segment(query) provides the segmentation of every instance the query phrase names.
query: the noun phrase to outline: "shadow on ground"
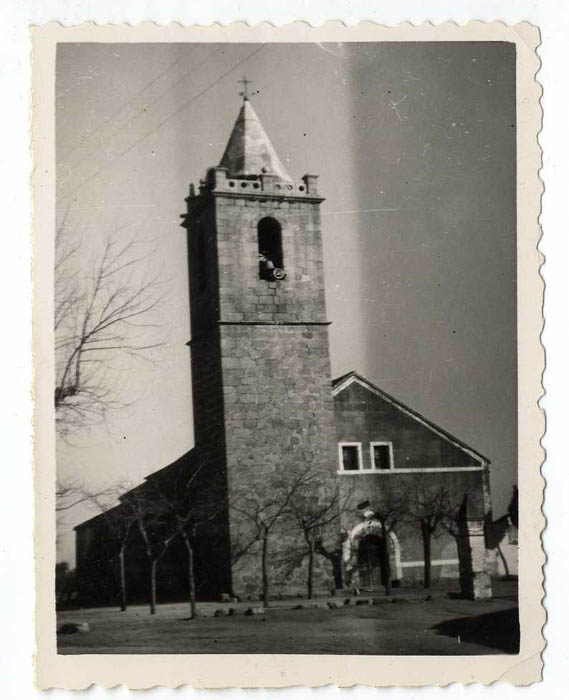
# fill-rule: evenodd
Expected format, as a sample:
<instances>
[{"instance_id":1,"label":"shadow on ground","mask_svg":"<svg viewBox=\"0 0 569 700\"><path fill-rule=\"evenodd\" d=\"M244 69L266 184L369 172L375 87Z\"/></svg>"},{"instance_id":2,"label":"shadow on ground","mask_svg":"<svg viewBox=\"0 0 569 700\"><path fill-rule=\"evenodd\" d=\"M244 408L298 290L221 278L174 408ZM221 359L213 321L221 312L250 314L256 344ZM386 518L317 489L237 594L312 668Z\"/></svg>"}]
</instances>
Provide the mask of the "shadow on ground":
<instances>
[{"instance_id":1,"label":"shadow on ground","mask_svg":"<svg viewBox=\"0 0 569 700\"><path fill-rule=\"evenodd\" d=\"M458 618L444 621L432 627L441 635L457 638L462 642L470 642L498 649L505 653L513 654L519 652L520 638L519 616L517 607L505 610L497 611L471 617Z\"/></svg>"},{"instance_id":2,"label":"shadow on ground","mask_svg":"<svg viewBox=\"0 0 569 700\"><path fill-rule=\"evenodd\" d=\"M342 600L336 596L310 601L303 600L273 601L268 609L259 614L245 615L247 607L261 607L259 602L235 603L232 616L227 605L219 602L199 603L199 618L191 620L189 603L166 603L159 605L155 615L149 615L148 605L132 605L123 613L116 608L98 608L58 611L57 618L60 633L72 624L74 633L58 634L58 654L315 654L460 656L517 653L519 643L519 630L517 610L517 582L496 582L494 598L478 601L452 597L443 591L403 590L371 600L365 596Z\"/></svg>"}]
</instances>

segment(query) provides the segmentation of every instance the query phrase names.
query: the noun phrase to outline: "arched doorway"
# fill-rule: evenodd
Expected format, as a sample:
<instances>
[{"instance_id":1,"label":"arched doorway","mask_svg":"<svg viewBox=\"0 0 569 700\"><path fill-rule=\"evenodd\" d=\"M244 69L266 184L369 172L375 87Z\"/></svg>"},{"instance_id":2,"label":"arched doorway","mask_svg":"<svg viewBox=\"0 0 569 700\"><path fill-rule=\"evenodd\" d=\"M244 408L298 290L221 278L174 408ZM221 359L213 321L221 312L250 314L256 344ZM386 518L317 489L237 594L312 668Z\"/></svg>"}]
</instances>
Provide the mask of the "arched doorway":
<instances>
[{"instance_id":1,"label":"arched doorway","mask_svg":"<svg viewBox=\"0 0 569 700\"><path fill-rule=\"evenodd\" d=\"M373 588L380 587L384 581L384 558L385 544L383 539L377 535L373 534L368 534L360 539L358 547L358 569L360 585L364 587L369 587Z\"/></svg>"},{"instance_id":2,"label":"arched doorway","mask_svg":"<svg viewBox=\"0 0 569 700\"><path fill-rule=\"evenodd\" d=\"M371 518L357 524L348 534L343 544L343 559L346 585L358 582L360 586L369 587L361 581L364 581L360 573L360 543L365 539L371 536L375 536L377 540L366 540L375 548L380 547L380 557L383 551L381 547L383 547L382 527L379 521ZM388 539L388 549L392 582L400 581L402 577L401 552L398 538L394 532L389 532ZM362 562L371 558L372 562L376 559L376 552L365 553L368 545L364 544L364 549L362 553ZM363 578L370 568L367 564L364 568Z\"/></svg>"}]
</instances>

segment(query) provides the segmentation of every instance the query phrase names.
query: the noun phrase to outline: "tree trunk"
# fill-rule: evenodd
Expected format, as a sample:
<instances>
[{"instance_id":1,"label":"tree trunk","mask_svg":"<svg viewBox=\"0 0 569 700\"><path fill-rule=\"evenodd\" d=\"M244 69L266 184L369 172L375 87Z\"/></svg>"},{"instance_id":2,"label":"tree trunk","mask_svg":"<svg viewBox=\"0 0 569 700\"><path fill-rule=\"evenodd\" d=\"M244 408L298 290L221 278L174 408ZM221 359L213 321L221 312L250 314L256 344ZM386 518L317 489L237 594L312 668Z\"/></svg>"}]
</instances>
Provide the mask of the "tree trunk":
<instances>
[{"instance_id":1,"label":"tree trunk","mask_svg":"<svg viewBox=\"0 0 569 700\"><path fill-rule=\"evenodd\" d=\"M382 523L382 533L384 545L383 548L383 564L384 562L383 573L385 578L384 582L385 594L390 596L392 591L391 584L391 572L389 551L388 540L388 531L384 523Z\"/></svg>"},{"instance_id":2,"label":"tree trunk","mask_svg":"<svg viewBox=\"0 0 569 700\"><path fill-rule=\"evenodd\" d=\"M120 594L120 611L126 611L127 607L126 581L125 566L125 561L124 554L125 556L124 546L122 546L119 551L118 559L119 561Z\"/></svg>"},{"instance_id":3,"label":"tree trunk","mask_svg":"<svg viewBox=\"0 0 569 700\"><path fill-rule=\"evenodd\" d=\"M265 530L262 537L261 565L262 571L262 598L264 607L269 607L269 582L267 569L268 539L268 532Z\"/></svg>"},{"instance_id":4,"label":"tree trunk","mask_svg":"<svg viewBox=\"0 0 569 700\"><path fill-rule=\"evenodd\" d=\"M195 582L194 559L193 547L187 534L183 531L182 535L188 552L188 578L190 602L190 616L192 619L196 617L197 610L196 605L196 587Z\"/></svg>"},{"instance_id":5,"label":"tree trunk","mask_svg":"<svg viewBox=\"0 0 569 700\"><path fill-rule=\"evenodd\" d=\"M336 588L341 589L346 585L345 582L346 577L345 570L345 565L343 555L343 551L341 547L336 553L336 557L333 563L334 576Z\"/></svg>"},{"instance_id":6,"label":"tree trunk","mask_svg":"<svg viewBox=\"0 0 569 700\"><path fill-rule=\"evenodd\" d=\"M424 568L424 588L427 589L431 587L431 533L426 524L422 523L421 525L421 529L423 544Z\"/></svg>"},{"instance_id":7,"label":"tree trunk","mask_svg":"<svg viewBox=\"0 0 569 700\"><path fill-rule=\"evenodd\" d=\"M307 599L313 599L314 570L314 543L311 538L308 538L308 560L307 583Z\"/></svg>"},{"instance_id":8,"label":"tree trunk","mask_svg":"<svg viewBox=\"0 0 569 700\"><path fill-rule=\"evenodd\" d=\"M150 601L150 614L156 614L156 575L158 560L156 559L151 559L150 578L151 578L150 585L150 594L151 592Z\"/></svg>"},{"instance_id":9,"label":"tree trunk","mask_svg":"<svg viewBox=\"0 0 569 700\"><path fill-rule=\"evenodd\" d=\"M320 554L331 562L335 589L340 589L344 587L345 583L345 577L343 557L343 552L341 547L333 551L326 550L320 539L314 542L314 552Z\"/></svg>"},{"instance_id":10,"label":"tree trunk","mask_svg":"<svg viewBox=\"0 0 569 700\"><path fill-rule=\"evenodd\" d=\"M448 531L449 533L453 538L455 543L457 555L458 558L460 554L460 547L459 538L458 534L452 531Z\"/></svg>"},{"instance_id":11,"label":"tree trunk","mask_svg":"<svg viewBox=\"0 0 569 700\"><path fill-rule=\"evenodd\" d=\"M504 555L500 546L500 544L497 545L497 550L501 560L504 567L505 576L509 576L510 575L509 568L507 561Z\"/></svg>"}]
</instances>

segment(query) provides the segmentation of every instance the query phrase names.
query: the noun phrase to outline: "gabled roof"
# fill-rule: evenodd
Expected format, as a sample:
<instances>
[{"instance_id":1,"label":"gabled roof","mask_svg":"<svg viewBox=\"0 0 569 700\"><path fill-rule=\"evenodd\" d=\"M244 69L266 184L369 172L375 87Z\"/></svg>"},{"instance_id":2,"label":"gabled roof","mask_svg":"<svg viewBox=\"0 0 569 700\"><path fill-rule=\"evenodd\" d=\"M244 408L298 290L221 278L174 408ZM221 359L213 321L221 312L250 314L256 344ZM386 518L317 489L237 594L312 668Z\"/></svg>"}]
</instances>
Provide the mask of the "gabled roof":
<instances>
[{"instance_id":1,"label":"gabled roof","mask_svg":"<svg viewBox=\"0 0 569 700\"><path fill-rule=\"evenodd\" d=\"M80 523L73 528L76 531L80 530L87 526L92 526L99 523L107 520L112 513L119 511L121 506L119 504L112 507L107 510L96 515Z\"/></svg>"},{"instance_id":2,"label":"gabled roof","mask_svg":"<svg viewBox=\"0 0 569 700\"><path fill-rule=\"evenodd\" d=\"M75 526L73 530L78 530L88 526L92 526L108 518L109 514L120 509L127 496L136 492L143 492L147 485L154 480L164 476L167 472L189 466L195 457L195 449L192 448L173 462L147 475L142 482L134 486L118 496L119 503L108 510L92 517Z\"/></svg>"},{"instance_id":3,"label":"gabled roof","mask_svg":"<svg viewBox=\"0 0 569 700\"><path fill-rule=\"evenodd\" d=\"M282 163L251 104L247 98L243 103L219 166L227 168L229 177L237 177L249 175L273 174L286 181L290 181L291 179Z\"/></svg>"},{"instance_id":4,"label":"gabled roof","mask_svg":"<svg viewBox=\"0 0 569 700\"><path fill-rule=\"evenodd\" d=\"M423 425L436 434L456 447L462 450L485 465L490 464L490 460L486 457L432 422L413 409L407 406L360 375L356 371L351 371L337 378L332 381L332 392L334 397L343 391L354 382L360 385L392 405L399 410Z\"/></svg>"},{"instance_id":5,"label":"gabled roof","mask_svg":"<svg viewBox=\"0 0 569 700\"><path fill-rule=\"evenodd\" d=\"M147 481L163 475L165 472L191 464L195 456L195 448L192 448L182 455L173 462L147 475L144 479Z\"/></svg>"}]
</instances>

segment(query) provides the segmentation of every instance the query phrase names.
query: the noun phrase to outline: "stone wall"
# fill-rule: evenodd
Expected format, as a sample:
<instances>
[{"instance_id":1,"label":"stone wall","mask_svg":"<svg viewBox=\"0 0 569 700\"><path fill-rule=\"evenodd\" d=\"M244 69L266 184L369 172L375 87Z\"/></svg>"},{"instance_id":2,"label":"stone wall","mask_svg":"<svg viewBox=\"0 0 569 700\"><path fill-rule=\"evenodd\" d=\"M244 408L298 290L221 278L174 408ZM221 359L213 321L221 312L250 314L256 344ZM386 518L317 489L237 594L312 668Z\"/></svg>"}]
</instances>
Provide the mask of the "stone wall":
<instances>
[{"instance_id":1,"label":"stone wall","mask_svg":"<svg viewBox=\"0 0 569 700\"><path fill-rule=\"evenodd\" d=\"M337 418L337 442L362 442L363 469L371 469L370 443L374 441L388 441L393 443L394 469L414 468L430 468L472 466L480 466L481 461L448 440L435 433L431 429L383 398L373 393L355 381L335 396L335 402Z\"/></svg>"},{"instance_id":2,"label":"stone wall","mask_svg":"<svg viewBox=\"0 0 569 700\"><path fill-rule=\"evenodd\" d=\"M335 429L331 391L327 326L253 326L231 325L221 327L222 362L231 530L235 539L247 537L247 524L238 511L243 498L254 492L261 506L270 500L275 483L309 469L318 474L324 489L333 483ZM302 533L289 524L273 540L271 556L273 584L290 593L291 586L304 587L304 562L291 566L303 546ZM259 591L260 569L248 557L237 563L233 570L234 592L247 595ZM331 590L331 569L326 560L318 557L319 572L317 585L320 589Z\"/></svg>"},{"instance_id":3,"label":"stone wall","mask_svg":"<svg viewBox=\"0 0 569 700\"><path fill-rule=\"evenodd\" d=\"M271 323L326 322L326 318L322 245L320 226L319 201L300 201L277 199L234 198L220 195L216 199L217 243L219 255L219 320L223 322L249 322ZM257 223L266 216L276 219L282 227L282 241L284 266L287 276L284 281L272 282L260 279L259 272Z\"/></svg>"},{"instance_id":4,"label":"stone wall","mask_svg":"<svg viewBox=\"0 0 569 700\"><path fill-rule=\"evenodd\" d=\"M454 502L460 504L466 493L471 494L472 513L476 513L479 519L484 523L484 486L483 471L469 471L467 472L441 472L422 475L411 473L342 474L338 475L343 492L349 494L353 507L342 515L342 530L349 534L365 520L364 515L356 509L359 504L370 503L366 510L373 511L387 501L411 494L418 478L428 479L428 485L436 488L436 484L444 484ZM423 561L423 553L421 535L418 525L406 522L407 518L402 517L394 529L399 549L398 554L402 569L397 575L394 557L392 561L393 579L407 583L416 584L422 580L423 572L422 565L416 563ZM443 561L447 563L434 566L432 570L432 581L444 578L458 578L459 571L456 541L452 536L440 532L432 540L432 561ZM357 548L349 553L345 552L345 559L350 561L354 576L352 583L356 583Z\"/></svg>"},{"instance_id":5,"label":"stone wall","mask_svg":"<svg viewBox=\"0 0 569 700\"><path fill-rule=\"evenodd\" d=\"M307 469L321 474L323 494L334 482L335 429L330 379L330 369L319 209L320 199L304 191L304 197L235 195L216 181L202 187L201 196L188 198L188 215L184 224L188 229L192 326L192 380L194 400L196 451L200 459L225 482L228 496L228 517L233 560L245 542L254 538L254 524L244 514L253 497L261 508L274 494L276 479L281 483ZM279 521L269 540L270 582L274 593L304 592L306 585L306 562L302 533L290 522ZM269 215L280 223L286 279L277 282L260 279L257 222ZM261 576L259 543L253 543L232 565L232 592L244 597L261 594ZM315 591L327 591L332 588L332 567L326 558L315 557Z\"/></svg>"},{"instance_id":6,"label":"stone wall","mask_svg":"<svg viewBox=\"0 0 569 700\"><path fill-rule=\"evenodd\" d=\"M215 214L213 202L201 197L189 197L188 202L188 215L184 223L188 231L188 256L192 336L190 344L193 412L194 419L195 461L203 467L209 483L207 496L218 515L208 526L201 528L199 546L201 552L198 578L203 582L201 587L205 598L215 599L231 589L231 574L228 511L223 505L227 503L227 473L225 457L225 436L223 394L219 329L216 322L219 306L219 295Z\"/></svg>"},{"instance_id":7,"label":"stone wall","mask_svg":"<svg viewBox=\"0 0 569 700\"><path fill-rule=\"evenodd\" d=\"M346 442L361 443L362 468L368 472L342 472L338 449L336 455L336 469L344 492L349 494L354 505L370 503L364 510L371 512L387 502L408 497L418 485L435 490L439 484L445 488L451 501L458 507L468 493L469 517L483 524L491 518L487 467L482 465L480 460L457 444L383 397L355 381L334 396L337 443ZM419 527L407 522L408 518L401 518L394 530L397 540L400 571L396 571L395 552L392 551L392 574L394 579L405 583L419 584L423 575L423 554L422 541ZM432 580L459 576L459 554L456 541L452 536L439 533L432 540L432 561L446 562L432 567ZM372 471L371 446L372 442L390 442L393 447L393 470ZM363 513L355 509L342 514L342 528L348 535L365 520ZM348 576L357 583L357 550L345 553ZM480 542L478 538L473 555L477 560L474 566L480 572ZM421 472L423 468L437 471Z\"/></svg>"}]
</instances>

